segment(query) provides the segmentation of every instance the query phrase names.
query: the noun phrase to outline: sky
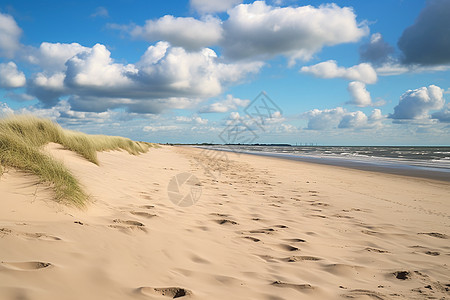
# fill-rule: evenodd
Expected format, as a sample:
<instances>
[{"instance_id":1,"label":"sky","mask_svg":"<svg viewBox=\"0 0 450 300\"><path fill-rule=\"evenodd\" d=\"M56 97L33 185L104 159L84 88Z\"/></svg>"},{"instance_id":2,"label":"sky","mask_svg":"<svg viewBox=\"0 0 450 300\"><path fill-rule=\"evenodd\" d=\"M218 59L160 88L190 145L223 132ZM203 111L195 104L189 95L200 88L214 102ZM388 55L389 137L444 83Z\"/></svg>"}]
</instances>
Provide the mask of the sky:
<instances>
[{"instance_id":1,"label":"sky","mask_svg":"<svg viewBox=\"0 0 450 300\"><path fill-rule=\"evenodd\" d=\"M292 0L243 1L239 0L133 0L47 1L0 0L0 115L29 114L50 118L66 128L94 134L122 135L137 140L161 143L278 143L332 145L450 145L450 0L338 0L333 2Z\"/></svg>"}]
</instances>

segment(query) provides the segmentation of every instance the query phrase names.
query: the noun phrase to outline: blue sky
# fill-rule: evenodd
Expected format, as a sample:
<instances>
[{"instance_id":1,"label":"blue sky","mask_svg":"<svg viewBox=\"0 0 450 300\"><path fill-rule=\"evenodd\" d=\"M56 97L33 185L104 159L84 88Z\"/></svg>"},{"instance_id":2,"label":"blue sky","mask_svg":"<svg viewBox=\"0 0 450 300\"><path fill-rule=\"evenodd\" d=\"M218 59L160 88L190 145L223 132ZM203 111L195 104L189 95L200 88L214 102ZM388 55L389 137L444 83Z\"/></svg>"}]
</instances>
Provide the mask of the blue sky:
<instances>
[{"instance_id":1,"label":"blue sky","mask_svg":"<svg viewBox=\"0 0 450 300\"><path fill-rule=\"evenodd\" d=\"M0 115L28 113L53 119L65 127L90 133L120 135L144 141L194 143L201 142L312 143L323 145L450 145L450 0L312 1L279 0L271 1L207 0L171 1L120 0L116 1L39 1L3 0L0 4ZM276 109L267 110L267 103Z\"/></svg>"}]
</instances>

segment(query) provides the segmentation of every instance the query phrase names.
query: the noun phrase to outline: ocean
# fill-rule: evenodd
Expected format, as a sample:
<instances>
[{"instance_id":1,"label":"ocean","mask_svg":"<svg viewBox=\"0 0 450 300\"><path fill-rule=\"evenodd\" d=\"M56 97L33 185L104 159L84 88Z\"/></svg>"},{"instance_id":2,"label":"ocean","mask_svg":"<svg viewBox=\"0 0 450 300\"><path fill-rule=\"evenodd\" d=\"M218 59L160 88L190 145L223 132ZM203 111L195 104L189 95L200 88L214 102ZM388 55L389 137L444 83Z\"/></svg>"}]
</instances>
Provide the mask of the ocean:
<instances>
[{"instance_id":1,"label":"ocean","mask_svg":"<svg viewBox=\"0 0 450 300\"><path fill-rule=\"evenodd\" d=\"M304 146L272 145L209 145L200 147L205 148L242 153L261 155L318 163L348 167L390 173L437 179L450 181L450 147L402 146Z\"/></svg>"}]
</instances>

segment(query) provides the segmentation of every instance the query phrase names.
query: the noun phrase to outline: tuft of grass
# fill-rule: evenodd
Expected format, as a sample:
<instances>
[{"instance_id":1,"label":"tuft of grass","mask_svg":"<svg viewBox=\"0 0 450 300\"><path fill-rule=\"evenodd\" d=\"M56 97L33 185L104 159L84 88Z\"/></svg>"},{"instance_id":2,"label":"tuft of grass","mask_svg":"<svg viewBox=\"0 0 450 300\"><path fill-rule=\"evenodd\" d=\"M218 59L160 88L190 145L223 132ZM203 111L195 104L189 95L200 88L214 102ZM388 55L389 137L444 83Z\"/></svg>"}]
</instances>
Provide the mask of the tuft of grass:
<instances>
[{"instance_id":1,"label":"tuft of grass","mask_svg":"<svg viewBox=\"0 0 450 300\"><path fill-rule=\"evenodd\" d=\"M79 182L62 163L42 151L43 146L51 142L60 144L65 148L75 152L94 164L99 164L97 156L98 151L118 150L122 149L133 155L147 152L153 144L142 142L136 142L126 138L100 135L90 135L74 131L66 130L50 120L27 115L11 116L0 120L0 176L5 167L12 167L38 176L41 182L49 183L53 188L55 192L56 201L68 203L80 207L85 206L88 196L83 190Z\"/></svg>"}]
</instances>

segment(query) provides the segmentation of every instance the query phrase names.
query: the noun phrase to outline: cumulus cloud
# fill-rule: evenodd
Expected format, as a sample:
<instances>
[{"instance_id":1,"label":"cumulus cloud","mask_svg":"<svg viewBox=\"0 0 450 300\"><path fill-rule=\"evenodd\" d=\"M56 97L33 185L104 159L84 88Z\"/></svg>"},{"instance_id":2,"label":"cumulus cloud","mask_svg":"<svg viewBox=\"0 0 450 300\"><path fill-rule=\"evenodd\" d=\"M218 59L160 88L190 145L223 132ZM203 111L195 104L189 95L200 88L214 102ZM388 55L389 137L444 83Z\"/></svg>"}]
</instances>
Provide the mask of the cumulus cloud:
<instances>
[{"instance_id":1,"label":"cumulus cloud","mask_svg":"<svg viewBox=\"0 0 450 300\"><path fill-rule=\"evenodd\" d=\"M28 62L38 65L47 72L53 72L62 71L66 69L65 63L71 58L80 53L85 52L90 49L77 43L54 43L42 42L39 48L29 48L24 58Z\"/></svg>"},{"instance_id":2,"label":"cumulus cloud","mask_svg":"<svg viewBox=\"0 0 450 300\"><path fill-rule=\"evenodd\" d=\"M348 86L348 90L351 96L352 100L346 103L349 104L354 105L360 107L364 107L371 106L372 102L370 94L367 90L365 84L361 82L355 81L351 82L350 82Z\"/></svg>"},{"instance_id":3,"label":"cumulus cloud","mask_svg":"<svg viewBox=\"0 0 450 300\"><path fill-rule=\"evenodd\" d=\"M227 84L240 80L247 74L259 71L263 64L259 62L244 63L238 64L229 64L220 62L215 52L211 49L205 48L197 52L186 52L183 48L177 47L170 47L166 42L159 42L154 46L150 46L137 65L139 69L139 80L146 86L146 93L156 93L156 95L167 93L180 96L212 97L221 93L223 84Z\"/></svg>"},{"instance_id":4,"label":"cumulus cloud","mask_svg":"<svg viewBox=\"0 0 450 300\"><path fill-rule=\"evenodd\" d=\"M0 56L8 58L12 58L20 47L19 41L22 31L12 16L5 14L0 13Z\"/></svg>"},{"instance_id":5,"label":"cumulus cloud","mask_svg":"<svg viewBox=\"0 0 450 300\"><path fill-rule=\"evenodd\" d=\"M440 111L433 113L432 116L433 119L437 119L440 122L446 123L450 123L450 103L449 103Z\"/></svg>"},{"instance_id":6,"label":"cumulus cloud","mask_svg":"<svg viewBox=\"0 0 450 300\"><path fill-rule=\"evenodd\" d=\"M351 80L358 81L369 84L374 84L377 80L377 73L370 64L364 63L347 68L338 66L336 61L332 60L327 61L319 63L315 65L309 66L305 66L300 69L300 72L311 74L317 77L322 78L341 78Z\"/></svg>"},{"instance_id":7,"label":"cumulus cloud","mask_svg":"<svg viewBox=\"0 0 450 300\"><path fill-rule=\"evenodd\" d=\"M171 45L184 48L188 50L198 50L205 47L217 44L222 37L222 31L221 22L219 19L209 16L205 17L204 20L199 20L189 17L176 17L169 15L168 15L156 20L147 20L144 26L136 26L130 30L130 36L137 38L141 38L150 42L162 40L170 42Z\"/></svg>"},{"instance_id":8,"label":"cumulus cloud","mask_svg":"<svg viewBox=\"0 0 450 300\"><path fill-rule=\"evenodd\" d=\"M357 112L351 112L344 115L339 123L338 128L361 128L366 126L368 121L368 118L364 113L360 111L355 111Z\"/></svg>"},{"instance_id":9,"label":"cumulus cloud","mask_svg":"<svg viewBox=\"0 0 450 300\"><path fill-rule=\"evenodd\" d=\"M71 58L66 63L67 69L65 76L64 83L68 86L74 88L80 88L106 91L108 90L113 93L124 88L130 87L134 84L130 77L130 76L138 72L134 65L125 65L114 63L110 56L110 52L104 45L96 44L92 49L82 52Z\"/></svg>"},{"instance_id":10,"label":"cumulus cloud","mask_svg":"<svg viewBox=\"0 0 450 300\"><path fill-rule=\"evenodd\" d=\"M262 1L256 1L251 4L242 4L228 10L229 17L224 23L224 39L223 46L225 56L234 59L269 58L278 55L284 55L290 58L292 63L297 59L308 60L325 46L329 46L351 42L355 42L368 33L367 25L356 23L356 16L351 8L346 7L342 8L334 4L324 5L317 8L311 6L293 7L273 7Z\"/></svg>"},{"instance_id":11,"label":"cumulus cloud","mask_svg":"<svg viewBox=\"0 0 450 300\"><path fill-rule=\"evenodd\" d=\"M413 25L404 30L403 34L398 41L398 46L403 54L403 62L407 64L435 65L446 64L450 64L450 17L450 1L446 0L431 0L426 2L425 8L423 9Z\"/></svg>"},{"instance_id":12,"label":"cumulus cloud","mask_svg":"<svg viewBox=\"0 0 450 300\"><path fill-rule=\"evenodd\" d=\"M304 118L308 119L307 129L312 130L346 129L367 129L381 127L382 125L382 121L385 117L381 114L381 110L377 109L374 109L369 117L361 111L349 112L342 107L338 107L333 109L326 109L322 110L316 109L307 112L303 114Z\"/></svg>"},{"instance_id":13,"label":"cumulus cloud","mask_svg":"<svg viewBox=\"0 0 450 300\"><path fill-rule=\"evenodd\" d=\"M202 14L207 13L215 13L227 11L229 9L242 2L242 0L190 0L190 6L198 12Z\"/></svg>"},{"instance_id":14,"label":"cumulus cloud","mask_svg":"<svg viewBox=\"0 0 450 300\"><path fill-rule=\"evenodd\" d=\"M375 109L371 112L373 113L369 116L369 121L375 122L385 119L385 117L382 113L380 109Z\"/></svg>"},{"instance_id":15,"label":"cumulus cloud","mask_svg":"<svg viewBox=\"0 0 450 300\"><path fill-rule=\"evenodd\" d=\"M38 73L33 76L30 81L27 87L27 90L29 94L36 97L47 107L52 106L57 104L59 97L63 95L67 90L64 84L65 75L62 71L51 75L47 75L43 73Z\"/></svg>"},{"instance_id":16,"label":"cumulus cloud","mask_svg":"<svg viewBox=\"0 0 450 300\"><path fill-rule=\"evenodd\" d=\"M393 55L395 51L393 47L385 41L380 33L375 33L371 35L370 42L361 46L359 50L360 54L360 59L365 62L369 62L375 65L379 66L390 62L394 60Z\"/></svg>"},{"instance_id":17,"label":"cumulus cloud","mask_svg":"<svg viewBox=\"0 0 450 300\"><path fill-rule=\"evenodd\" d=\"M46 72L41 72L34 75L28 87L28 92L39 98L44 105L49 106L55 105L63 95L71 96L69 100L74 109L90 111L97 111L120 107L124 107L133 112L150 113L157 113L169 108L186 108L198 103L201 99L216 96L223 91L223 86L238 81L249 73L257 72L261 67L263 63L257 62L233 64L220 62L215 52L207 48L194 52L189 52L179 47L172 47L166 42L160 42L155 45L150 46L137 64L123 64L115 63L110 52L104 45L98 44L91 48L87 48L71 57L66 61L64 70L52 73Z\"/></svg>"},{"instance_id":18,"label":"cumulus cloud","mask_svg":"<svg viewBox=\"0 0 450 300\"><path fill-rule=\"evenodd\" d=\"M18 70L17 65L13 62L9 62L7 63L0 63L0 88L17 88L22 87L26 84L26 79L24 73Z\"/></svg>"},{"instance_id":19,"label":"cumulus cloud","mask_svg":"<svg viewBox=\"0 0 450 300\"><path fill-rule=\"evenodd\" d=\"M222 113L227 112L231 110L236 110L240 107L244 107L248 105L250 102L250 100L244 100L237 98L236 98L231 95L227 95L225 100L213 103L207 106L200 108L199 112L202 113Z\"/></svg>"},{"instance_id":20,"label":"cumulus cloud","mask_svg":"<svg viewBox=\"0 0 450 300\"><path fill-rule=\"evenodd\" d=\"M425 119L429 118L429 110L438 110L443 108L445 101L443 97L443 91L439 86L431 85L427 87L422 87L418 89L413 90L409 90L403 94L400 98L399 104L394 108L394 113L389 115L390 118L395 119L413 120L414 119Z\"/></svg>"},{"instance_id":21,"label":"cumulus cloud","mask_svg":"<svg viewBox=\"0 0 450 300\"><path fill-rule=\"evenodd\" d=\"M339 124L342 118L346 114L346 110L341 107L339 107L332 109L326 109L324 110L314 109L305 113L304 115L308 120L307 129L314 130L322 130L334 128Z\"/></svg>"},{"instance_id":22,"label":"cumulus cloud","mask_svg":"<svg viewBox=\"0 0 450 300\"><path fill-rule=\"evenodd\" d=\"M282 55L288 58L291 65L295 63L297 59L307 60L324 47L345 43L355 42L369 33L366 23L358 23L352 8L346 7L342 8L334 4L324 5L317 7L310 6L292 7L277 7L269 5L262 1L256 1L250 4L233 5L243 1L223 1L199 0L191 1L191 5L205 8L210 4L214 11L222 10L226 5L228 17L225 21L207 14L198 19L187 17L176 17L168 15L155 20L147 20L145 26L109 24L110 28L122 30L137 38L142 38L150 42L163 41L168 41L171 45L191 51L206 47L217 46L221 48L224 58L230 60L244 60L251 61L269 59L278 55Z\"/></svg>"}]
</instances>

